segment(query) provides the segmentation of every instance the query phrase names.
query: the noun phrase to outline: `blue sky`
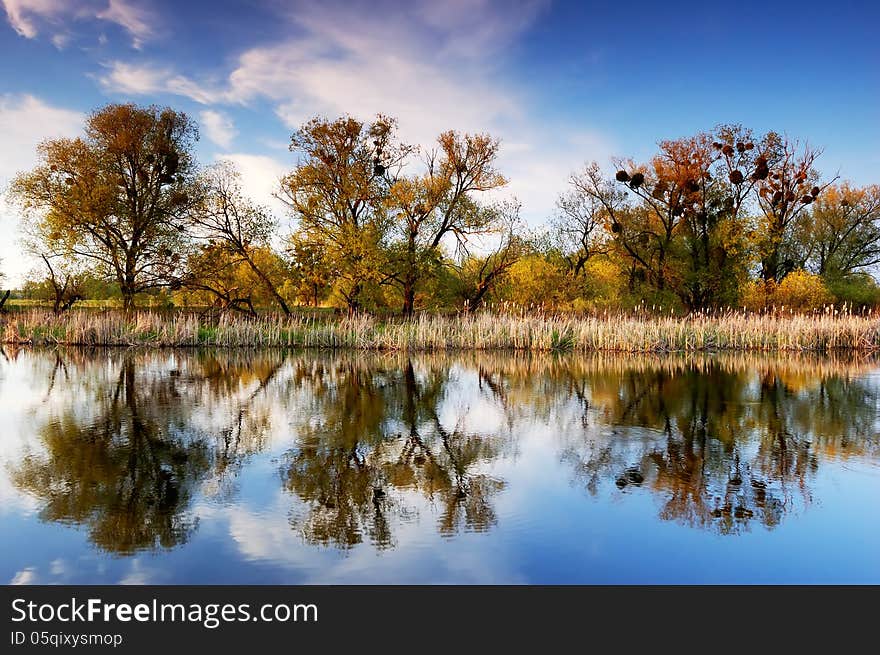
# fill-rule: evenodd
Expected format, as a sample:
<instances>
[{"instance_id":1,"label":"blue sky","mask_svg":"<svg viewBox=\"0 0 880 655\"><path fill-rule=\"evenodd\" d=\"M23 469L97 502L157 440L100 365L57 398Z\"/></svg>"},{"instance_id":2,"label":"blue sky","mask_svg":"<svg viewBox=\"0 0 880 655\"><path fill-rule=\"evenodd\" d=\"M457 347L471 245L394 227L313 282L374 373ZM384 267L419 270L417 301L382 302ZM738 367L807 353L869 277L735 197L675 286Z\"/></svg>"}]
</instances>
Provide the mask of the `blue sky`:
<instances>
[{"instance_id":1,"label":"blue sky","mask_svg":"<svg viewBox=\"0 0 880 655\"><path fill-rule=\"evenodd\" d=\"M77 134L86 111L111 101L169 104L193 115L201 125L200 157L205 163L228 157L240 166L248 193L268 204L277 178L295 162L287 147L291 131L312 115L348 113L366 118L380 111L398 117L403 138L428 147L442 130L488 131L502 138L502 166L529 222L537 225L549 216L569 174L591 159L606 165L612 156L650 157L659 139L678 137L725 122L741 122L761 132L772 128L824 148L821 169L859 184L880 182L880 47L877 42L880 8L873 2L602 3L520 0L387 1L356 2L108 0L0 0L0 181L3 186L16 171L34 165L34 145L44 137ZM0 267L14 284L33 264L16 244L17 212L0 198Z\"/></svg>"}]
</instances>

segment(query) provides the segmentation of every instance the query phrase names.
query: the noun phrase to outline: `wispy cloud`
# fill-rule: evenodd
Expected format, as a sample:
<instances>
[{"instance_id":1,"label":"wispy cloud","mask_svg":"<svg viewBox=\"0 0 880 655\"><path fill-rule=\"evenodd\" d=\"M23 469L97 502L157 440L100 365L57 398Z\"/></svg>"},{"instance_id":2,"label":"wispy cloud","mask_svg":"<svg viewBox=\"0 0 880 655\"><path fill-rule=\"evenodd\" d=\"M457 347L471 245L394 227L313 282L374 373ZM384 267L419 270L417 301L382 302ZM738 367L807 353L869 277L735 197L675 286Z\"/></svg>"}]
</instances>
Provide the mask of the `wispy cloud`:
<instances>
[{"instance_id":1,"label":"wispy cloud","mask_svg":"<svg viewBox=\"0 0 880 655\"><path fill-rule=\"evenodd\" d=\"M188 98L201 104L209 104L232 101L227 93L220 90L212 89L204 84L177 73L172 68L143 63L131 63L119 61L104 63L105 73L97 76L100 85L107 93L142 96L160 94L170 94Z\"/></svg>"},{"instance_id":2,"label":"wispy cloud","mask_svg":"<svg viewBox=\"0 0 880 655\"><path fill-rule=\"evenodd\" d=\"M214 110L205 110L200 113L201 124L208 138L217 145L223 148L229 148L234 138L237 134L234 124L230 118L224 113Z\"/></svg>"},{"instance_id":3,"label":"wispy cloud","mask_svg":"<svg viewBox=\"0 0 880 655\"><path fill-rule=\"evenodd\" d=\"M554 200L569 174L587 159L608 157L610 145L598 134L582 127L547 128L531 107L532 100L520 86L508 82L505 73L506 53L537 18L546 3L539 1L500 2L492 0L457 0L446 3L423 1L406 4L381 0L372 2L346 2L299 3L279 17L290 25L291 37L271 43L258 44L240 53L223 81L140 61L135 64L118 61L110 62L99 81L106 92L132 95L176 94L205 105L252 106L255 101L269 100L283 125L293 130L315 114L334 116L345 113L367 119L381 112L399 118L402 139L431 148L437 135L445 129L492 133L503 138L502 162L511 179L509 192L517 195L537 220L551 212Z\"/></svg>"},{"instance_id":4,"label":"wispy cloud","mask_svg":"<svg viewBox=\"0 0 880 655\"><path fill-rule=\"evenodd\" d=\"M132 64L117 61L106 64L107 73L99 77L100 86L108 91L120 94L143 95L150 95L169 91L169 80L173 75L169 70L147 65Z\"/></svg>"},{"instance_id":5,"label":"wispy cloud","mask_svg":"<svg viewBox=\"0 0 880 655\"><path fill-rule=\"evenodd\" d=\"M0 0L10 25L20 36L31 39L37 38L41 33L48 33L54 45L60 49L67 45L72 37L68 28L72 21L97 21L116 25L124 29L132 39L132 46L139 49L157 34L157 18L155 14L144 7L144 3L137 0Z\"/></svg>"},{"instance_id":6,"label":"wispy cloud","mask_svg":"<svg viewBox=\"0 0 880 655\"><path fill-rule=\"evenodd\" d=\"M110 0L107 8L97 13L96 18L116 24L126 29L133 38L133 47L141 49L144 42L155 36L155 18L153 14L144 8L142 1L133 0Z\"/></svg>"},{"instance_id":7,"label":"wispy cloud","mask_svg":"<svg viewBox=\"0 0 880 655\"><path fill-rule=\"evenodd\" d=\"M1 0L6 13L9 23L18 34L26 38L34 38L38 35L37 22L41 20L46 21L55 21L64 11L64 3L56 0Z\"/></svg>"},{"instance_id":8,"label":"wispy cloud","mask_svg":"<svg viewBox=\"0 0 880 655\"><path fill-rule=\"evenodd\" d=\"M295 127L315 113L336 114L346 112L365 117L381 112L393 112L400 120L408 137L418 142L432 141L440 126L476 130L516 115L521 105L514 91L497 81L497 54L531 23L543 3L527 0L511 4L478 0L457 0L451 8L432 2L416 2L409 6L386 1L375 3L307 3L283 16L295 27L296 38L253 47L241 53L223 85L209 84L186 77L166 67L111 61L100 81L106 91L146 95L162 92L184 96L204 104L222 103L245 104L259 97L274 100L277 113L288 127Z\"/></svg>"}]
</instances>

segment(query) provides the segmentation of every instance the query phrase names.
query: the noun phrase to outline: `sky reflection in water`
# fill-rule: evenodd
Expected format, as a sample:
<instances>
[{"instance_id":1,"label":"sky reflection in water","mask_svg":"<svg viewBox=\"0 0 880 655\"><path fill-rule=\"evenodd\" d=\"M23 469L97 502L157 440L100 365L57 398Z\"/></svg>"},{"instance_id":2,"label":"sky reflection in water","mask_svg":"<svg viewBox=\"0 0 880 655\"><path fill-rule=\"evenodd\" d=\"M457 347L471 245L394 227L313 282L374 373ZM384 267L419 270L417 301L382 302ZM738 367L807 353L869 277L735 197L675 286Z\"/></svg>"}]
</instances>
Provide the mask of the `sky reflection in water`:
<instances>
[{"instance_id":1,"label":"sky reflection in water","mask_svg":"<svg viewBox=\"0 0 880 655\"><path fill-rule=\"evenodd\" d=\"M880 487L877 363L871 359L726 355L691 357L530 357L508 354L434 356L218 351L180 352L67 350L7 351L0 358L0 465L0 575L6 583L489 583L880 582L880 530L872 509Z\"/></svg>"}]
</instances>

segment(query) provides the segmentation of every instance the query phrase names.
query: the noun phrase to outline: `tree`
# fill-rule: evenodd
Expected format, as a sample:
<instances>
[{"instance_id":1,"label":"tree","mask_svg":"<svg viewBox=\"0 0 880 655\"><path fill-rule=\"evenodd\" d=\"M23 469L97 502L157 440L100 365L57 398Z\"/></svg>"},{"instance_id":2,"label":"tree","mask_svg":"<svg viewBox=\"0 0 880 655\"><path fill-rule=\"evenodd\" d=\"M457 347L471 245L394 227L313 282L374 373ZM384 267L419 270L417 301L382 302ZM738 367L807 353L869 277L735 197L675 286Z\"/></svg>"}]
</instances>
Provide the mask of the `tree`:
<instances>
[{"instance_id":1,"label":"tree","mask_svg":"<svg viewBox=\"0 0 880 655\"><path fill-rule=\"evenodd\" d=\"M214 260L222 270L240 262L250 270L286 315L291 313L287 303L268 273L256 263L258 254L270 250L270 238L277 224L267 209L256 205L243 195L240 184L240 175L232 162L223 161L206 170L200 178L201 189L198 203L193 206L190 219L198 237L208 241L212 247L200 253L198 265L202 273L206 273L205 265ZM189 283L199 284L199 276L193 276ZM237 301L228 306L241 307L241 302ZM225 249L227 253L218 253L217 249ZM217 256L205 257L209 253ZM252 304L246 302L252 311Z\"/></svg>"},{"instance_id":2,"label":"tree","mask_svg":"<svg viewBox=\"0 0 880 655\"><path fill-rule=\"evenodd\" d=\"M801 148L799 143L771 132L767 137L767 148L761 171L762 175L757 184L757 202L763 214L757 240L761 265L761 278L766 282L778 283L788 274L803 265L802 257L791 247L797 242L793 233L799 218L831 183L822 184L819 180L819 174L814 165L821 151L806 145Z\"/></svg>"},{"instance_id":3,"label":"tree","mask_svg":"<svg viewBox=\"0 0 880 655\"><path fill-rule=\"evenodd\" d=\"M298 297L307 304L317 307L327 296L331 289L332 270L324 256L321 245L310 241L299 233L294 233L290 239L291 244L288 250L297 290Z\"/></svg>"},{"instance_id":4,"label":"tree","mask_svg":"<svg viewBox=\"0 0 880 655\"><path fill-rule=\"evenodd\" d=\"M618 160L615 182L604 179L596 165L591 166L578 178L575 190L588 208L600 204L615 246L621 256L629 260L631 286L642 280L661 293L672 292L690 309L702 308L724 300L746 272L745 249L746 223L745 210L752 191L766 175L768 143L766 139L756 142L749 131L737 125L720 126L710 133L699 133L691 137L659 142L660 150L647 164L638 165L630 160Z\"/></svg>"},{"instance_id":5,"label":"tree","mask_svg":"<svg viewBox=\"0 0 880 655\"><path fill-rule=\"evenodd\" d=\"M505 202L489 207L479 207L474 209L489 215L482 219L488 225L493 225L492 237L495 243L486 253L478 254L464 250L455 267L457 273L460 296L467 311L475 311L504 278L513 266L528 250L528 245L521 235L520 206L517 202Z\"/></svg>"},{"instance_id":6,"label":"tree","mask_svg":"<svg viewBox=\"0 0 880 655\"><path fill-rule=\"evenodd\" d=\"M400 289L403 299L402 312L410 316L415 308L415 298L418 285L435 270L442 257L441 246L445 238L452 235L458 248L464 245L471 236L490 232L494 227L487 221L492 214L473 210L474 193L496 189L506 184L506 180L495 168L499 145L499 140L485 134L461 134L449 130L438 137L439 151L431 152L426 159L426 171L422 176L398 178L389 190L388 205L394 218L398 237L391 254L391 279Z\"/></svg>"},{"instance_id":7,"label":"tree","mask_svg":"<svg viewBox=\"0 0 880 655\"><path fill-rule=\"evenodd\" d=\"M254 303L255 286L261 286L261 280L254 281L251 269L244 264L242 259L230 251L224 243L210 242L196 249L187 259L187 274L184 279L183 287L190 293L207 292L212 307L222 312L229 310L244 312L253 316L257 314ZM203 298L196 297L196 302L204 302Z\"/></svg>"},{"instance_id":8,"label":"tree","mask_svg":"<svg viewBox=\"0 0 880 655\"><path fill-rule=\"evenodd\" d=\"M581 275L587 262L596 255L608 253L608 233L604 228L609 222L609 214L597 193L590 193L595 184L594 179L601 176L598 165L594 161L580 173L572 175L569 180L570 189L559 196L556 203L557 214L551 224L557 246L571 273L576 277Z\"/></svg>"},{"instance_id":9,"label":"tree","mask_svg":"<svg viewBox=\"0 0 880 655\"><path fill-rule=\"evenodd\" d=\"M51 293L50 299L53 304L53 312L57 315L69 310L77 301L84 299L82 284L75 272L66 267L57 274L48 257L43 253L42 258L48 270L47 285Z\"/></svg>"},{"instance_id":10,"label":"tree","mask_svg":"<svg viewBox=\"0 0 880 655\"><path fill-rule=\"evenodd\" d=\"M860 188L844 183L828 187L813 203L809 210L802 213L797 228L797 236L805 261L815 273L824 276L837 277L850 275L880 262L880 186L874 185Z\"/></svg>"},{"instance_id":11,"label":"tree","mask_svg":"<svg viewBox=\"0 0 880 655\"><path fill-rule=\"evenodd\" d=\"M167 285L177 272L185 240L184 221L192 201L190 193L196 166L192 152L198 133L196 125L187 115L168 108L140 107L130 104L110 104L92 113L86 122L83 136L75 139L56 139L43 142L38 148L39 163L36 168L15 178L12 187L13 194L31 213L29 231L33 241L46 248L50 254L91 260L117 281L121 290L125 309L133 309L136 293Z\"/></svg>"},{"instance_id":12,"label":"tree","mask_svg":"<svg viewBox=\"0 0 880 655\"><path fill-rule=\"evenodd\" d=\"M571 300L578 290L571 275L559 262L539 253L531 253L522 257L511 266L506 275L506 282L503 294L504 299L522 307L540 307L550 309L558 309L569 308Z\"/></svg>"},{"instance_id":13,"label":"tree","mask_svg":"<svg viewBox=\"0 0 880 655\"><path fill-rule=\"evenodd\" d=\"M369 125L350 117L342 117L332 121L315 117L292 136L290 149L303 157L293 171L282 179L279 197L288 205L299 224L299 231L303 238L324 248L326 261L337 274L336 290L343 298L350 312L360 310L364 304L366 286L382 281L382 255L388 231L387 213L383 204L389 185L389 171L400 165L411 149L398 143L395 137L396 121L380 115Z\"/></svg>"}]
</instances>

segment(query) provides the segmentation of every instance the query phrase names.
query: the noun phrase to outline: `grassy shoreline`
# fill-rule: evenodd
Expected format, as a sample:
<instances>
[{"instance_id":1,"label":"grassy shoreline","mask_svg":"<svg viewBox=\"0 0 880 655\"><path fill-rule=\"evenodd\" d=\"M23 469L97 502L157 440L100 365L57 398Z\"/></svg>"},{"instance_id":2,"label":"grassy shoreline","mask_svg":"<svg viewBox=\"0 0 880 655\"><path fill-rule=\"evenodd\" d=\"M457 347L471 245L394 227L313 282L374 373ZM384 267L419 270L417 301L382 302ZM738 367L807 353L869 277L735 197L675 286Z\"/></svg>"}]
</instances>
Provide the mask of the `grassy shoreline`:
<instances>
[{"instance_id":1,"label":"grassy shoreline","mask_svg":"<svg viewBox=\"0 0 880 655\"><path fill-rule=\"evenodd\" d=\"M269 315L254 319L232 316L210 319L191 313L172 314L143 311L128 314L112 311L99 313L71 311L58 317L45 310L27 310L0 316L0 341L7 344L42 345L173 347L309 348L396 351L427 351L486 350L606 352L783 351L880 350L880 318L842 314L776 316L738 313L695 316L685 318L621 315L602 317L579 317L563 315L519 315L482 312L470 315L444 316L424 315L411 319L380 319L365 315L348 318L285 317Z\"/></svg>"}]
</instances>

